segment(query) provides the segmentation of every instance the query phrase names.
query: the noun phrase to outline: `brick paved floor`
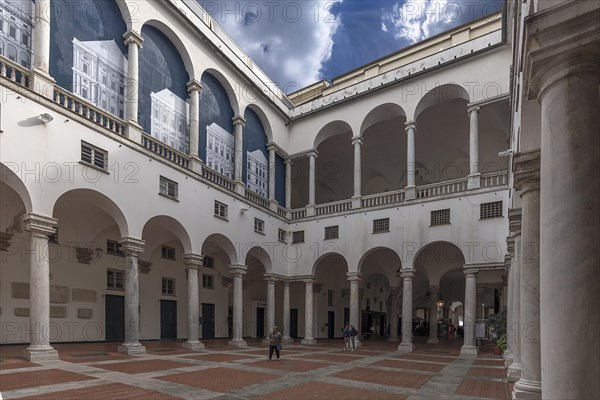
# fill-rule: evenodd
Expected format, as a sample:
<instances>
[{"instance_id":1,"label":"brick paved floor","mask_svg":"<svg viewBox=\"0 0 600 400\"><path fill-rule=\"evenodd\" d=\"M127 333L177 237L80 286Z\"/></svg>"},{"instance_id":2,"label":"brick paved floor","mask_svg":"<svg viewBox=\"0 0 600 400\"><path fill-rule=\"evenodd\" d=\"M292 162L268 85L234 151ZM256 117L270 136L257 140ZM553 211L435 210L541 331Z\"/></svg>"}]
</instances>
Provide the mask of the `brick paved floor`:
<instances>
[{"instance_id":1,"label":"brick paved floor","mask_svg":"<svg viewBox=\"0 0 600 400\"><path fill-rule=\"evenodd\" d=\"M511 387L506 381L503 360L489 351L476 358L459 357L461 343L424 344L425 338L416 338L416 350L410 354L397 354L397 344L381 341L364 341L357 352L343 351L343 340L319 340L315 346L300 345L299 341L285 345L280 361L267 361L268 349L260 340L248 340L248 348L243 349L227 346L227 340L205 340L206 351L193 352L182 347L182 341L162 341L143 342L147 349L147 355L127 356L117 352L118 343L56 344L61 360L48 362L30 363L20 357L25 346L0 346L0 389L3 399L139 399L143 400L166 399L244 399L255 400L280 399L293 400L316 399L380 400L395 399L420 400L441 398L453 400L509 399Z\"/></svg>"}]
</instances>

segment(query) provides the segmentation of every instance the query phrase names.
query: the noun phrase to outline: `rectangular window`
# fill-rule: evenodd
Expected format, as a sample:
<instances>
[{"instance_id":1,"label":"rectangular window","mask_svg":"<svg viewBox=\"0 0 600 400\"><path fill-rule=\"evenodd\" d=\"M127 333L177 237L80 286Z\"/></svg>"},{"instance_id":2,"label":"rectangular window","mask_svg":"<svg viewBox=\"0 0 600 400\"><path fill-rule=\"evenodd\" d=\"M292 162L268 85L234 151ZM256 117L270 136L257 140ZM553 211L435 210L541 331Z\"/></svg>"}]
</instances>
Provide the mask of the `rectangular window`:
<instances>
[{"instance_id":1,"label":"rectangular window","mask_svg":"<svg viewBox=\"0 0 600 400\"><path fill-rule=\"evenodd\" d=\"M383 219L379 219L373 220L373 233L376 233L389 232L389 218L385 218Z\"/></svg>"},{"instance_id":2,"label":"rectangular window","mask_svg":"<svg viewBox=\"0 0 600 400\"><path fill-rule=\"evenodd\" d=\"M175 254L175 248L163 245L161 249L161 257L165 259L174 260L176 259Z\"/></svg>"},{"instance_id":3,"label":"rectangular window","mask_svg":"<svg viewBox=\"0 0 600 400\"><path fill-rule=\"evenodd\" d=\"M334 291L332 290L328 290L328 305L329 307L333 307L334 306L333 301Z\"/></svg>"},{"instance_id":4,"label":"rectangular window","mask_svg":"<svg viewBox=\"0 0 600 400\"><path fill-rule=\"evenodd\" d=\"M482 203L480 206L480 219L488 219L492 218L503 217L503 201L496 201L498 202Z\"/></svg>"},{"instance_id":5,"label":"rectangular window","mask_svg":"<svg viewBox=\"0 0 600 400\"><path fill-rule=\"evenodd\" d=\"M304 243L304 231L294 231L293 234L292 242L293 244L300 243Z\"/></svg>"},{"instance_id":6,"label":"rectangular window","mask_svg":"<svg viewBox=\"0 0 600 400\"><path fill-rule=\"evenodd\" d=\"M171 278L162 277L162 295L175 295L175 279Z\"/></svg>"},{"instance_id":7,"label":"rectangular window","mask_svg":"<svg viewBox=\"0 0 600 400\"><path fill-rule=\"evenodd\" d=\"M254 231L260 233L264 234L264 221L260 219L256 218L254 218Z\"/></svg>"},{"instance_id":8,"label":"rectangular window","mask_svg":"<svg viewBox=\"0 0 600 400\"><path fill-rule=\"evenodd\" d=\"M110 269L110 267L107 271L107 290L117 290L122 291L125 289L124 284L124 271L115 269Z\"/></svg>"},{"instance_id":9,"label":"rectangular window","mask_svg":"<svg viewBox=\"0 0 600 400\"><path fill-rule=\"evenodd\" d=\"M106 249L106 253L112 255L121 256L123 258L124 254L122 250L121 245L118 241L109 239L107 239Z\"/></svg>"},{"instance_id":10,"label":"rectangular window","mask_svg":"<svg viewBox=\"0 0 600 400\"><path fill-rule=\"evenodd\" d=\"M278 229L278 241L284 243L286 242L286 231L282 229Z\"/></svg>"},{"instance_id":11,"label":"rectangular window","mask_svg":"<svg viewBox=\"0 0 600 400\"><path fill-rule=\"evenodd\" d=\"M13 26L9 26L9 36L13 38L14 39L16 39L16 28Z\"/></svg>"},{"instance_id":12,"label":"rectangular window","mask_svg":"<svg viewBox=\"0 0 600 400\"><path fill-rule=\"evenodd\" d=\"M104 150L98 148L94 146L82 141L81 144L81 161L99 168L105 170L107 167L107 159L108 153Z\"/></svg>"},{"instance_id":13,"label":"rectangular window","mask_svg":"<svg viewBox=\"0 0 600 400\"><path fill-rule=\"evenodd\" d=\"M178 183L168 179L160 175L159 186L159 192L160 194L171 198L177 200L178 198Z\"/></svg>"},{"instance_id":14,"label":"rectangular window","mask_svg":"<svg viewBox=\"0 0 600 400\"><path fill-rule=\"evenodd\" d=\"M223 219L227 220L228 216L228 206L220 202L215 200L214 205L214 215Z\"/></svg>"},{"instance_id":15,"label":"rectangular window","mask_svg":"<svg viewBox=\"0 0 600 400\"><path fill-rule=\"evenodd\" d=\"M202 287L205 288L214 289L214 276L212 275L203 274L202 279Z\"/></svg>"},{"instance_id":16,"label":"rectangular window","mask_svg":"<svg viewBox=\"0 0 600 400\"><path fill-rule=\"evenodd\" d=\"M327 240L334 239L338 239L339 237L339 226L337 225L333 226L325 227L325 235L324 239Z\"/></svg>"},{"instance_id":17,"label":"rectangular window","mask_svg":"<svg viewBox=\"0 0 600 400\"><path fill-rule=\"evenodd\" d=\"M205 256L203 260L203 266L209 268L214 269L215 267L215 257L211 256Z\"/></svg>"},{"instance_id":18,"label":"rectangular window","mask_svg":"<svg viewBox=\"0 0 600 400\"><path fill-rule=\"evenodd\" d=\"M433 226L445 225L450 224L450 209L442 209L444 210L439 210L431 211L431 221L430 225Z\"/></svg>"},{"instance_id":19,"label":"rectangular window","mask_svg":"<svg viewBox=\"0 0 600 400\"><path fill-rule=\"evenodd\" d=\"M87 63L83 63L82 66L82 68L83 72L87 74L88 72L88 65Z\"/></svg>"},{"instance_id":20,"label":"rectangular window","mask_svg":"<svg viewBox=\"0 0 600 400\"><path fill-rule=\"evenodd\" d=\"M25 33L22 33L21 43L25 46L29 46L29 35Z\"/></svg>"}]
</instances>

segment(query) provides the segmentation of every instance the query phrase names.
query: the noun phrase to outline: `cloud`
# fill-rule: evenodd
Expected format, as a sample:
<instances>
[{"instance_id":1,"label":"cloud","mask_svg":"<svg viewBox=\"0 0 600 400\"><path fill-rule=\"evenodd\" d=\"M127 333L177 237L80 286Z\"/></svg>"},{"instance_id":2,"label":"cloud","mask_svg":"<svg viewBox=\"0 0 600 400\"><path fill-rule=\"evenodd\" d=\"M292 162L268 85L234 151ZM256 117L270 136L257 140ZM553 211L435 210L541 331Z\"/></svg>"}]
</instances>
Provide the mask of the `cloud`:
<instances>
[{"instance_id":1,"label":"cloud","mask_svg":"<svg viewBox=\"0 0 600 400\"><path fill-rule=\"evenodd\" d=\"M341 24L340 16L335 7L344 0L326 1L286 1L267 2L241 2L237 1L199 2L214 19L240 46L250 57L279 87L288 92L304 87L321 79L321 70L324 63L330 59L334 43L333 36Z\"/></svg>"},{"instance_id":2,"label":"cloud","mask_svg":"<svg viewBox=\"0 0 600 400\"><path fill-rule=\"evenodd\" d=\"M382 27L382 31L392 33L396 39L403 39L413 43L417 42L445 31L465 17L464 13L465 9L460 2L445 0L408 0L401 3L397 2L390 8L382 10L382 15L381 19Z\"/></svg>"}]
</instances>

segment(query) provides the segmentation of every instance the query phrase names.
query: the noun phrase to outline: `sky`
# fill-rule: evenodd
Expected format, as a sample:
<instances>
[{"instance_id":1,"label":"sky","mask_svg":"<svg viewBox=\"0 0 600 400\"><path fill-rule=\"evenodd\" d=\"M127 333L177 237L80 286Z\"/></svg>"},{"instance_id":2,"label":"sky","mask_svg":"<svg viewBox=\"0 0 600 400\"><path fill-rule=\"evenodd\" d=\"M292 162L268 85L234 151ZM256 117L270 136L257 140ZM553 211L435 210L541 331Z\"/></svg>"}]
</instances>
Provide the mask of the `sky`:
<instances>
[{"instance_id":1,"label":"sky","mask_svg":"<svg viewBox=\"0 0 600 400\"><path fill-rule=\"evenodd\" d=\"M259 67L287 94L321 80L329 80L370 62L457 26L501 10L504 0L263 0L220 0L214 1L196 0L242 48Z\"/></svg>"}]
</instances>

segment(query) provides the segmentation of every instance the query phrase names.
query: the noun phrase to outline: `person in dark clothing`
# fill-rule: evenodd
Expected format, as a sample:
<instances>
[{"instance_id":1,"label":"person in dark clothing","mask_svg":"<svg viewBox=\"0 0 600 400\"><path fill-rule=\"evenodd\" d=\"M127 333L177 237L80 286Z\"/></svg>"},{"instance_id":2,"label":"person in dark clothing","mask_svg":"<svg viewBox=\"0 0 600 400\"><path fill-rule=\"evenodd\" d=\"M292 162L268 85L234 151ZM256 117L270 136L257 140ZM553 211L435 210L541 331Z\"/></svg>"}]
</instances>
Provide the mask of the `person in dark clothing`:
<instances>
[{"instance_id":1,"label":"person in dark clothing","mask_svg":"<svg viewBox=\"0 0 600 400\"><path fill-rule=\"evenodd\" d=\"M282 347L281 342L282 344L282 334L278 331L278 327L274 325L273 331L269 333L268 337L269 341L269 360L271 360L274 352L275 352L278 360L280 359L280 351Z\"/></svg>"}]
</instances>

